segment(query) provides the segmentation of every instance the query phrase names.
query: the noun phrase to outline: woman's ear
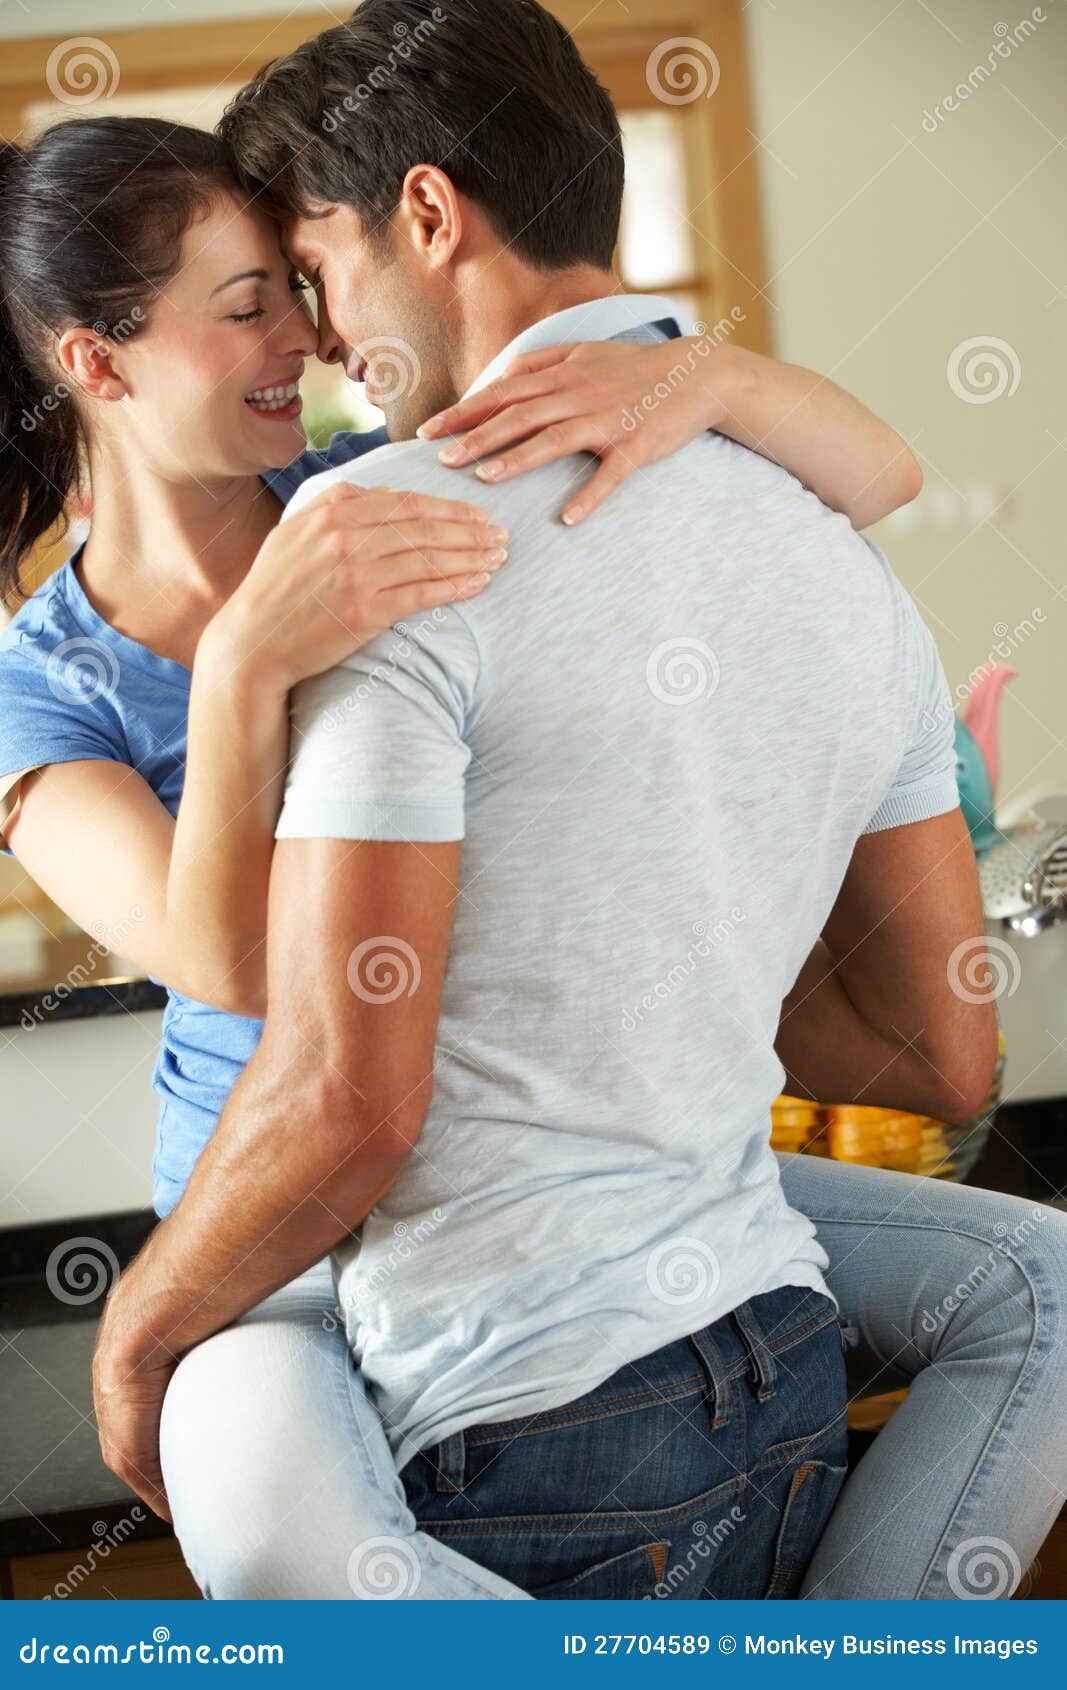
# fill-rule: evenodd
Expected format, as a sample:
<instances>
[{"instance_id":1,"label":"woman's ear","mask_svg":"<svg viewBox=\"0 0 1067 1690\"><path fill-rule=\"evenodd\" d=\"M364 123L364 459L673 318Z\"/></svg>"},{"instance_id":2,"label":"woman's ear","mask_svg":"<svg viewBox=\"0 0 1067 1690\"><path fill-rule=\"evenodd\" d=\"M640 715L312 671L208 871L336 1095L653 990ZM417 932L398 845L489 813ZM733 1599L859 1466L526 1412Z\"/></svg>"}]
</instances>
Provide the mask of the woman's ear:
<instances>
[{"instance_id":1,"label":"woman's ear","mask_svg":"<svg viewBox=\"0 0 1067 1690\"><path fill-rule=\"evenodd\" d=\"M57 356L65 375L88 397L111 401L121 400L127 393L126 383L116 372L112 363L113 346L103 337L86 326L65 330L58 340Z\"/></svg>"},{"instance_id":2,"label":"woman's ear","mask_svg":"<svg viewBox=\"0 0 1067 1690\"><path fill-rule=\"evenodd\" d=\"M419 256L434 269L441 269L453 259L463 231L462 214L458 193L447 174L435 166L417 165L409 169L404 181L396 215L398 229L414 246Z\"/></svg>"}]
</instances>

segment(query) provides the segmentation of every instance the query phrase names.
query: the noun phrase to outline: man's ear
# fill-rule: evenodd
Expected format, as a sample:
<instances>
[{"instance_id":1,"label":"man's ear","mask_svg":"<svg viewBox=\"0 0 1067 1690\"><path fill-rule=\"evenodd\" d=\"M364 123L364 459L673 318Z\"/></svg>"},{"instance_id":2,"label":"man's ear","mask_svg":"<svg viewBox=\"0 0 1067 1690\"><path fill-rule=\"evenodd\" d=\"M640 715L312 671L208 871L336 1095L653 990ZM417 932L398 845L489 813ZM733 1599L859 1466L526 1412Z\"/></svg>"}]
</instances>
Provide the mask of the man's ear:
<instances>
[{"instance_id":1,"label":"man's ear","mask_svg":"<svg viewBox=\"0 0 1067 1690\"><path fill-rule=\"evenodd\" d=\"M453 259L463 232L463 222L459 195L447 174L435 166L417 165L407 171L394 220L398 231L412 243L418 255L432 268L441 269Z\"/></svg>"},{"instance_id":2,"label":"man's ear","mask_svg":"<svg viewBox=\"0 0 1067 1690\"><path fill-rule=\"evenodd\" d=\"M127 393L127 383L118 375L112 364L113 348L107 340L86 326L65 330L58 340L57 355L63 371L79 389L89 397L112 401L122 399Z\"/></svg>"}]
</instances>

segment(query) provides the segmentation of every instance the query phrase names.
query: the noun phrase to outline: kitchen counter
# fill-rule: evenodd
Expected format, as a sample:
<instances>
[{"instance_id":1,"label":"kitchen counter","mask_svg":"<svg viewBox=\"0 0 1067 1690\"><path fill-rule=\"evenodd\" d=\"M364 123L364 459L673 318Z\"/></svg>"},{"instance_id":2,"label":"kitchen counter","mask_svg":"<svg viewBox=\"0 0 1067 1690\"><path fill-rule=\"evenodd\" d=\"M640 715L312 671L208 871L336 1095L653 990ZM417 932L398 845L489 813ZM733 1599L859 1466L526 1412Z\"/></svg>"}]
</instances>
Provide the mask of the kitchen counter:
<instances>
[{"instance_id":1,"label":"kitchen counter","mask_svg":"<svg viewBox=\"0 0 1067 1690\"><path fill-rule=\"evenodd\" d=\"M100 1312L113 1275L112 1263L124 1266L156 1223L150 1211L0 1231L0 1426L0 1558L79 1547L101 1540L118 1526L120 1538L135 1532L138 1539L165 1535L169 1530L102 1462L92 1413L90 1364ZM71 1240L92 1240L92 1259L101 1266L85 1272L73 1266Z\"/></svg>"},{"instance_id":2,"label":"kitchen counter","mask_svg":"<svg viewBox=\"0 0 1067 1690\"><path fill-rule=\"evenodd\" d=\"M61 985L48 989L35 987L18 990L0 990L0 1028L30 1028L48 1023L164 1008L166 1001L166 991L146 978L121 977L72 987Z\"/></svg>"}]
</instances>

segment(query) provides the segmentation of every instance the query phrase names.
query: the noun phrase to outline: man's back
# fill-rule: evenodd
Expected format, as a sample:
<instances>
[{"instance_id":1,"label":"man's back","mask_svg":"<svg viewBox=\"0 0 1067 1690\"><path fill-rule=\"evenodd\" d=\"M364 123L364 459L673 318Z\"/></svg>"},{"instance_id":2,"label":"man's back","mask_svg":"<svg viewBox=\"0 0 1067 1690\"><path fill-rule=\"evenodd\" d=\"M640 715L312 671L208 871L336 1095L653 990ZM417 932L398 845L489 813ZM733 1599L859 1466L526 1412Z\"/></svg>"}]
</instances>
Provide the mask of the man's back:
<instances>
[{"instance_id":1,"label":"man's back","mask_svg":"<svg viewBox=\"0 0 1067 1690\"><path fill-rule=\"evenodd\" d=\"M917 819L944 797L947 714L929 724L928 771L897 777L942 686L932 642L878 554L783 471L717 435L705 437L671 459L630 478L589 526L572 533L554 519L582 466L569 461L477 495L511 531L510 560L485 596L378 639L343 667L300 688L294 719L299 746L280 834L309 832L303 796L335 792L337 831L359 838L360 806L390 814L397 838L453 839L466 830L429 1118L404 1174L368 1218L339 1278L355 1353L378 1394L394 1443L423 1447L462 1426L554 1407L589 1391L623 1364L711 1322L757 1293L790 1284L821 1288L823 1257L809 1222L785 1207L769 1142L769 1107L783 1079L773 1048L781 1003L829 914L857 838L895 787L888 821ZM454 496L461 489L430 447L410 442L364 458L350 479ZM385 937L354 962L354 990L385 990L373 960L390 950Z\"/></svg>"}]
</instances>

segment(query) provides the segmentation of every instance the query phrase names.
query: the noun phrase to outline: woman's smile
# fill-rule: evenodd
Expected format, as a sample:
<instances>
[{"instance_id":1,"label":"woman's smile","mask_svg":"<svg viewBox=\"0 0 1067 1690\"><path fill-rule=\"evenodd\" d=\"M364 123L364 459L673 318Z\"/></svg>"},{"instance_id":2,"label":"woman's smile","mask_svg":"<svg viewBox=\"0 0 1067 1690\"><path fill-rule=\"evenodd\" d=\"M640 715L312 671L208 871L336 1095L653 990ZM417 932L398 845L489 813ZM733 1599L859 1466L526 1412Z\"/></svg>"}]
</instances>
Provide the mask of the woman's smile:
<instances>
[{"instance_id":1,"label":"woman's smile","mask_svg":"<svg viewBox=\"0 0 1067 1690\"><path fill-rule=\"evenodd\" d=\"M264 386L251 391L244 396L244 404L257 415L269 421L289 423L295 421L301 413L302 405L298 380L291 380L287 382Z\"/></svg>"}]
</instances>

